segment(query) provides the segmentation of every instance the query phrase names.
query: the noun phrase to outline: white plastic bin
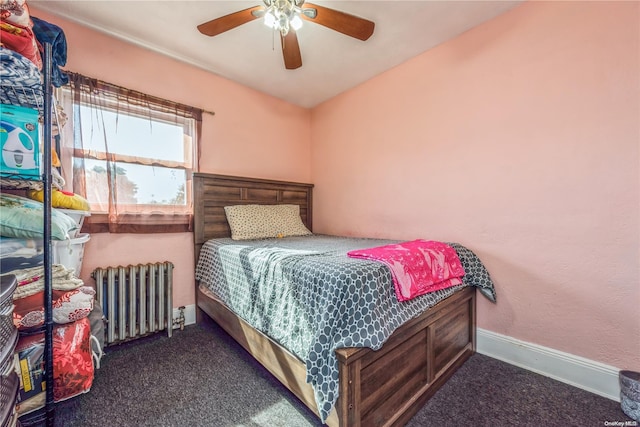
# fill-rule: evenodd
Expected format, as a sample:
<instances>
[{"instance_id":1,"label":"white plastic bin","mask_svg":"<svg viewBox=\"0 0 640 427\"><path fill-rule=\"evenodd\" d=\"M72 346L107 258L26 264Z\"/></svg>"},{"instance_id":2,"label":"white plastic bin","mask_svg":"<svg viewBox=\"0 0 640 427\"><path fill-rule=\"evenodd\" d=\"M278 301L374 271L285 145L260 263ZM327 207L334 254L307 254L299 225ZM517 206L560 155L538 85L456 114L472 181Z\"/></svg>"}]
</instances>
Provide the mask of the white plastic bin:
<instances>
[{"instance_id":1,"label":"white plastic bin","mask_svg":"<svg viewBox=\"0 0 640 427\"><path fill-rule=\"evenodd\" d=\"M80 274L84 251L84 245L90 239L90 235L85 233L69 240L51 240L52 244L53 264L62 264L68 269L74 269L76 278Z\"/></svg>"},{"instance_id":2,"label":"white plastic bin","mask_svg":"<svg viewBox=\"0 0 640 427\"><path fill-rule=\"evenodd\" d=\"M55 210L59 212L63 213L71 217L75 221L78 226L77 230L75 230L75 234L71 236L72 238L80 236L80 232L83 225L84 220L86 217L91 215L91 211L87 211L68 209L64 209L56 208Z\"/></svg>"}]
</instances>

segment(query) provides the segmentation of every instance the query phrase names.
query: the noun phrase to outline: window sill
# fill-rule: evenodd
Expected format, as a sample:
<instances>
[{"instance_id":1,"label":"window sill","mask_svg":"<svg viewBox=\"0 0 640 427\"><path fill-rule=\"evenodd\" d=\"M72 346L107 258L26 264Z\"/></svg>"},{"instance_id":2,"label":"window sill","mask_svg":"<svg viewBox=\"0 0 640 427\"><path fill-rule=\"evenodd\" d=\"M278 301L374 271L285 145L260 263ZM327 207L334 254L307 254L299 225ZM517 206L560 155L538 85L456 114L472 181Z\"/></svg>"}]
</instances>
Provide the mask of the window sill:
<instances>
[{"instance_id":1,"label":"window sill","mask_svg":"<svg viewBox=\"0 0 640 427\"><path fill-rule=\"evenodd\" d=\"M82 229L82 233L137 233L141 234L162 233L169 233L192 232L192 215L124 215L118 218L116 222L109 222L107 214L93 214L85 219Z\"/></svg>"}]
</instances>

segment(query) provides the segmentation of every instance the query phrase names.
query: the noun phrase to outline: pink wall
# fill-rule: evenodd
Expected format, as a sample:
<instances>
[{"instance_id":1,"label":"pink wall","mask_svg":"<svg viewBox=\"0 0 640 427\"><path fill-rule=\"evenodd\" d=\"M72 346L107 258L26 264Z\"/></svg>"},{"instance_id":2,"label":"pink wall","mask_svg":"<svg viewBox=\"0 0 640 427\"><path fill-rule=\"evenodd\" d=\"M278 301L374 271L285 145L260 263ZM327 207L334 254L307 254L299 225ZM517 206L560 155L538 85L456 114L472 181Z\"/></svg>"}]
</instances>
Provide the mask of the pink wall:
<instances>
[{"instance_id":1,"label":"pink wall","mask_svg":"<svg viewBox=\"0 0 640 427\"><path fill-rule=\"evenodd\" d=\"M461 242L478 253L488 267L497 286L497 306L479 297L478 323L481 328L623 368L640 370L640 304L639 247L640 35L638 2L529 2L315 108L312 114L312 177L315 184L314 231L333 234L403 238L426 238Z\"/></svg>"},{"instance_id":2,"label":"pink wall","mask_svg":"<svg viewBox=\"0 0 640 427\"><path fill-rule=\"evenodd\" d=\"M201 171L315 182L314 227L317 232L402 238L420 237L461 242L477 252L489 267L498 289L499 303L495 306L480 298L478 322L482 328L620 367L639 370L640 326L636 308L640 302L639 251L639 59L638 2L529 2L326 103L309 112L179 62L105 36L34 9L33 14L62 26L69 41L69 70L217 112L213 117L205 114ZM94 267L169 259L176 264L174 306L193 303L193 254L191 233L152 235L93 235L86 248L82 277L86 280ZM252 126L246 126L246 117L252 117Z\"/></svg>"},{"instance_id":3,"label":"pink wall","mask_svg":"<svg viewBox=\"0 0 640 427\"><path fill-rule=\"evenodd\" d=\"M65 32L68 43L68 60L66 69L130 88L215 112L215 116L205 114L203 125L201 172L249 176L296 181L310 182L310 110L289 104L175 60L115 39L35 9L30 8L33 15L59 25ZM175 264L174 283L174 307L195 303L193 235L189 233L147 235L95 234L86 245L81 278L91 283L90 274L94 267L170 260Z\"/></svg>"}]
</instances>

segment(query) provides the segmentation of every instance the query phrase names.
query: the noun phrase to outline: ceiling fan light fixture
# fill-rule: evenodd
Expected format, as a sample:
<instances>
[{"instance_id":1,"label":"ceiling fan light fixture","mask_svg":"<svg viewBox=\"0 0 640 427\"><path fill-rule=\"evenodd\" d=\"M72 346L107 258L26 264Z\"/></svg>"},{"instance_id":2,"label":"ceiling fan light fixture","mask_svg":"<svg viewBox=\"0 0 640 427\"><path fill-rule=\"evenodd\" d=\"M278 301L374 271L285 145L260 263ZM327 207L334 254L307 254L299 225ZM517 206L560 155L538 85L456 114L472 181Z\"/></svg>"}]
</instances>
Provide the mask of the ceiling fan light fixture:
<instances>
[{"instance_id":1,"label":"ceiling fan light fixture","mask_svg":"<svg viewBox=\"0 0 640 427\"><path fill-rule=\"evenodd\" d=\"M299 15L297 14L290 20L290 24L293 29L297 31L298 30L302 27L303 23L303 22Z\"/></svg>"},{"instance_id":2,"label":"ceiling fan light fixture","mask_svg":"<svg viewBox=\"0 0 640 427\"><path fill-rule=\"evenodd\" d=\"M257 19L264 18L264 24L280 33L285 69L292 70L302 67L302 60L296 31L302 26L303 20L307 20L343 34L363 41L367 40L373 33L375 26L374 22L340 11L306 2L305 0L263 0L263 5L253 6L203 23L197 26L198 31L210 37L215 36Z\"/></svg>"},{"instance_id":3,"label":"ceiling fan light fixture","mask_svg":"<svg viewBox=\"0 0 640 427\"><path fill-rule=\"evenodd\" d=\"M303 10L298 6L305 2L301 0L264 0L265 5L264 24L269 27L280 32L282 36L286 36L291 28L297 30L302 27L302 19L299 17Z\"/></svg>"},{"instance_id":4,"label":"ceiling fan light fixture","mask_svg":"<svg viewBox=\"0 0 640 427\"><path fill-rule=\"evenodd\" d=\"M277 26L283 34L285 36L289 29L289 17L284 14L280 14L279 18L278 16Z\"/></svg>"},{"instance_id":5,"label":"ceiling fan light fixture","mask_svg":"<svg viewBox=\"0 0 640 427\"><path fill-rule=\"evenodd\" d=\"M274 29L277 27L277 20L272 10L267 10L264 16L264 24L268 27Z\"/></svg>"}]
</instances>

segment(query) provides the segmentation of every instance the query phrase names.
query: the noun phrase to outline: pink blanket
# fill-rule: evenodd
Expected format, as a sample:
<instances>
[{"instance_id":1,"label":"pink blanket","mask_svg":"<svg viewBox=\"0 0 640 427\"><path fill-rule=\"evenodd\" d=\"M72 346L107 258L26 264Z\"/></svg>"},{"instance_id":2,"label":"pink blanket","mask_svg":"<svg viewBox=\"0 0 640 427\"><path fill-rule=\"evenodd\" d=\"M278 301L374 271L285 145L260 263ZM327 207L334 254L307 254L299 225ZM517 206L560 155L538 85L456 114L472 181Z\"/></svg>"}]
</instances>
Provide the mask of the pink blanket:
<instances>
[{"instance_id":1,"label":"pink blanket","mask_svg":"<svg viewBox=\"0 0 640 427\"><path fill-rule=\"evenodd\" d=\"M371 248L351 251L346 254L350 257L374 260L386 264L391 270L396 294L399 301L405 301L426 293L454 286L462 283L461 278L465 273L456 251L451 247L442 242L421 240L415 240L397 244L393 244Z\"/></svg>"}]
</instances>

